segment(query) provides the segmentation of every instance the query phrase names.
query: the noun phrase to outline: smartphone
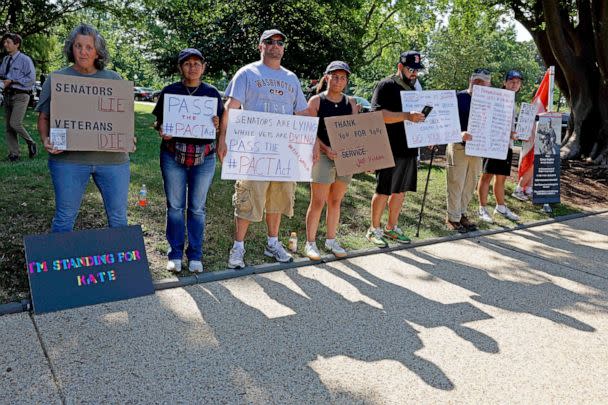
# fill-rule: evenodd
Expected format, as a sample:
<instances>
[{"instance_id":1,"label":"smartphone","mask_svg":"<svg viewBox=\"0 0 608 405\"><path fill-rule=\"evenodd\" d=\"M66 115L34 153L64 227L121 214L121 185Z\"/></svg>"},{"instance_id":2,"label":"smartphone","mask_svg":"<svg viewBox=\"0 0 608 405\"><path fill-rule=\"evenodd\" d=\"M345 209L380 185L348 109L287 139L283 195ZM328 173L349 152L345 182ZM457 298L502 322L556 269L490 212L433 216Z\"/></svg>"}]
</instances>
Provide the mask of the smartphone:
<instances>
[{"instance_id":1,"label":"smartphone","mask_svg":"<svg viewBox=\"0 0 608 405\"><path fill-rule=\"evenodd\" d=\"M421 112L426 117L428 117L433 108L432 106L425 105Z\"/></svg>"}]
</instances>

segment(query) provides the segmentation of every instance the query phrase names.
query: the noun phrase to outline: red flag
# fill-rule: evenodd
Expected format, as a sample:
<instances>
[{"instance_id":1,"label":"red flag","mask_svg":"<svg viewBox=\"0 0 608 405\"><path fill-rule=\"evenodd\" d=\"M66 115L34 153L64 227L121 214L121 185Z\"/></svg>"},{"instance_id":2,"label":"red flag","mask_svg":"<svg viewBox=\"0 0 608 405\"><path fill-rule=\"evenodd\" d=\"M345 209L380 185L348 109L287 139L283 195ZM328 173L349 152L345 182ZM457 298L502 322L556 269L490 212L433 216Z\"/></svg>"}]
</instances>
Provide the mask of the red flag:
<instances>
[{"instance_id":1,"label":"red flag","mask_svg":"<svg viewBox=\"0 0 608 405\"><path fill-rule=\"evenodd\" d=\"M536 105L538 114L546 111L548 107L549 95L550 69L547 70L535 95L532 101L532 105ZM534 161L534 135L533 133L528 141L523 143L518 171L518 178L520 179L527 171L533 167Z\"/></svg>"}]
</instances>

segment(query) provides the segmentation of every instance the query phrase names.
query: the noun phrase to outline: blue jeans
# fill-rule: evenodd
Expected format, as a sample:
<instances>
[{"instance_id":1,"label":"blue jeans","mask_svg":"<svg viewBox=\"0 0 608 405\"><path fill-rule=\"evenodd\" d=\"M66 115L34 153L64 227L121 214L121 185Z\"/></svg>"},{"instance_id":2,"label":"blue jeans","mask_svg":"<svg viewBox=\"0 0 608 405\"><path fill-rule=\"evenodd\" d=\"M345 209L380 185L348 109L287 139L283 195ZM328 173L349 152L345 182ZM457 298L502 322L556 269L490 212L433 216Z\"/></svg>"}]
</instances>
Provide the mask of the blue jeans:
<instances>
[{"instance_id":1,"label":"blue jeans","mask_svg":"<svg viewBox=\"0 0 608 405\"><path fill-rule=\"evenodd\" d=\"M55 213L51 227L51 232L68 232L72 231L79 211L83 196L91 175L97 187L101 193L108 221L110 227L127 226L127 206L130 176L130 166L129 162L118 164L96 165L67 162L49 159L48 164L55 193Z\"/></svg>"},{"instance_id":2,"label":"blue jeans","mask_svg":"<svg viewBox=\"0 0 608 405\"><path fill-rule=\"evenodd\" d=\"M186 253L188 260L201 260L204 236L206 212L206 200L208 191L214 177L216 157L214 153L205 157L203 163L196 166L188 167L175 161L174 156L166 151L161 151L160 162L167 202L167 212L166 235L170 248L168 255L169 260L182 259L185 242L185 228L187 224L188 246ZM185 221L186 202L187 200L187 223Z\"/></svg>"}]
</instances>

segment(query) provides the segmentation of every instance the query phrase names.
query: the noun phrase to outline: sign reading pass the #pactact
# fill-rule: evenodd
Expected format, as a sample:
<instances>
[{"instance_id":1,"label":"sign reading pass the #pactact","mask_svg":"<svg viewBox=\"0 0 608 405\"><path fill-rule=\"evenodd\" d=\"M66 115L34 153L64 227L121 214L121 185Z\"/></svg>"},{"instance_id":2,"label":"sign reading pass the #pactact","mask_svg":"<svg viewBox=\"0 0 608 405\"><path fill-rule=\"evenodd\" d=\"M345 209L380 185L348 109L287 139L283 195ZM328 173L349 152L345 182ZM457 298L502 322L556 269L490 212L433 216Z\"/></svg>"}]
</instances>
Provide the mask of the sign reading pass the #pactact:
<instances>
[{"instance_id":1,"label":"sign reading pass the #pactact","mask_svg":"<svg viewBox=\"0 0 608 405\"><path fill-rule=\"evenodd\" d=\"M227 152L222 165L222 179L276 181L298 181L309 182L311 178L313 146L316 140L318 124L318 117L310 117L267 113L244 110L230 109L226 136Z\"/></svg>"},{"instance_id":2,"label":"sign reading pass the #pactact","mask_svg":"<svg viewBox=\"0 0 608 405\"><path fill-rule=\"evenodd\" d=\"M165 94L163 106L163 132L167 135L183 138L215 139L216 135L216 130L213 124L212 117L217 115L217 106L218 100L213 97L203 97L169 94Z\"/></svg>"},{"instance_id":3,"label":"sign reading pass the #pactact","mask_svg":"<svg viewBox=\"0 0 608 405\"><path fill-rule=\"evenodd\" d=\"M513 120L514 102L515 92L507 90L475 85L473 90L467 131L472 135L472 140L467 141L465 148L466 155L483 157L503 160L507 157Z\"/></svg>"},{"instance_id":4,"label":"sign reading pass the #pactact","mask_svg":"<svg viewBox=\"0 0 608 405\"><path fill-rule=\"evenodd\" d=\"M51 108L50 127L65 130L65 135L55 132L53 138L59 142L57 149L75 151L134 152L134 115L133 82L127 81L79 77L56 74L52 74L50 78L51 82Z\"/></svg>"},{"instance_id":5,"label":"sign reading pass the #pactact","mask_svg":"<svg viewBox=\"0 0 608 405\"><path fill-rule=\"evenodd\" d=\"M374 113L358 114L344 116L328 117L324 119L332 148L337 154L335 161L336 168L338 175L343 176L359 173L372 170L376 170L395 166L386 129L382 116L382 112L372 112Z\"/></svg>"},{"instance_id":6,"label":"sign reading pass the #pactact","mask_svg":"<svg viewBox=\"0 0 608 405\"><path fill-rule=\"evenodd\" d=\"M426 106L434 107L423 123L414 123L410 121L404 121L407 142L409 148L436 145L442 145L461 141L461 134L457 103L456 94L454 90L433 90L429 91L401 91L402 111L406 112L415 111L420 112Z\"/></svg>"}]
</instances>

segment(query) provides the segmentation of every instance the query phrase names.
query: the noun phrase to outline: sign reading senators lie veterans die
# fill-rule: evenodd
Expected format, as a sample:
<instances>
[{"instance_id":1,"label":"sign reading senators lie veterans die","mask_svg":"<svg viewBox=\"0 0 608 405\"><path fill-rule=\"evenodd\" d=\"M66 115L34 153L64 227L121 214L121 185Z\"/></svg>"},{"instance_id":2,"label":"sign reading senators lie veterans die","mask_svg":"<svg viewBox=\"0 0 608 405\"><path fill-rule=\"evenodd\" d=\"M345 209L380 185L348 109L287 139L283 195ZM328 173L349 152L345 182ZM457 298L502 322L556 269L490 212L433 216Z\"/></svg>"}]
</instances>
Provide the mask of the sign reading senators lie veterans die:
<instances>
[{"instance_id":1,"label":"sign reading senators lie veterans die","mask_svg":"<svg viewBox=\"0 0 608 405\"><path fill-rule=\"evenodd\" d=\"M381 112L358 114L325 118L325 122L332 149L338 154L335 160L337 174L343 176L391 167L395 165L384 121Z\"/></svg>"},{"instance_id":2,"label":"sign reading senators lie veterans die","mask_svg":"<svg viewBox=\"0 0 608 405\"><path fill-rule=\"evenodd\" d=\"M52 74L50 78L51 82L51 111L50 124L52 137L51 141L56 140L57 149L73 151L134 152L134 113L133 82L127 81L79 77L56 74Z\"/></svg>"}]
</instances>

